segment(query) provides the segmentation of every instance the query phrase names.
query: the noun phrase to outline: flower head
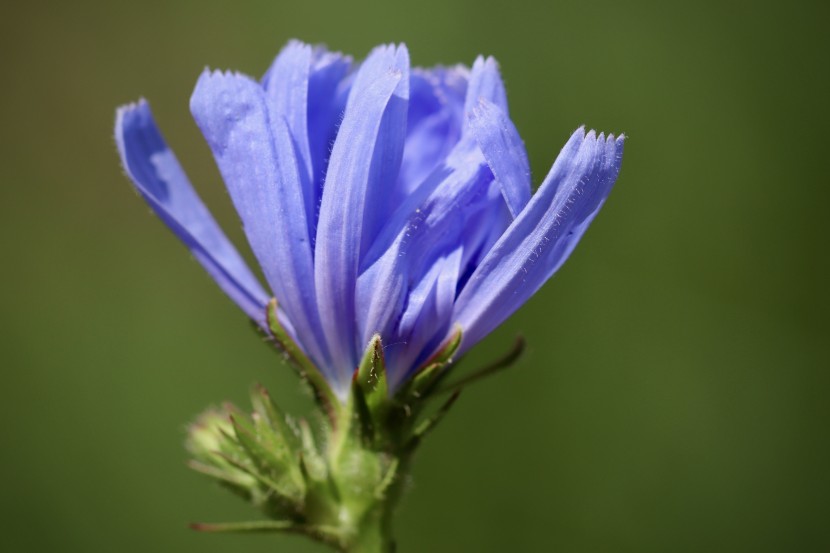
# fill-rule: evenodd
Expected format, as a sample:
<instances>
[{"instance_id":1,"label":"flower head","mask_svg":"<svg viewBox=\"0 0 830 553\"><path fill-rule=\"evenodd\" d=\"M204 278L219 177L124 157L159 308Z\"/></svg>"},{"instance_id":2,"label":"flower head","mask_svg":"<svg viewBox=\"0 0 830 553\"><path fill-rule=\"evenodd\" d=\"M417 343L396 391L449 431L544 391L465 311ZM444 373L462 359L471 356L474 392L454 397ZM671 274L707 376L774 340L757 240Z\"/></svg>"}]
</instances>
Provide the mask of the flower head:
<instances>
[{"instance_id":1,"label":"flower head","mask_svg":"<svg viewBox=\"0 0 830 553\"><path fill-rule=\"evenodd\" d=\"M344 398L366 345L378 334L383 342L390 388L402 385L459 328L463 336L460 351L464 352L498 326L554 274L570 254L609 193L620 169L624 138L576 130L533 197L525 147L509 117L505 91L495 60L479 57L471 67L411 68L405 45L376 47L359 66L346 56L292 41L284 48L260 82L240 74L205 71L199 79L189 106L211 149L272 294L266 292L202 203L157 127L145 101L118 109L115 136L124 167L138 190L162 220L180 237L218 284L247 315L266 329L269 297L277 298L279 324L323 375L338 397Z\"/></svg>"}]
</instances>

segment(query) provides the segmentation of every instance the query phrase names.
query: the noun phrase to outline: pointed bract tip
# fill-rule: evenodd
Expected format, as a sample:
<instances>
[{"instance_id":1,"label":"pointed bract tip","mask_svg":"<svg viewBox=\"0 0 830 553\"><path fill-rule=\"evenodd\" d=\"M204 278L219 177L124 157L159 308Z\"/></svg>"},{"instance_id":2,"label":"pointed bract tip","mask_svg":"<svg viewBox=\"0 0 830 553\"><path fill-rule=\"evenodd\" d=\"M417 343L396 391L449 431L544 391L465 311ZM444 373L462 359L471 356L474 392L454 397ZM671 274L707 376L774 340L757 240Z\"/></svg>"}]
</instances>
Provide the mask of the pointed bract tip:
<instances>
[{"instance_id":1,"label":"pointed bract tip","mask_svg":"<svg viewBox=\"0 0 830 553\"><path fill-rule=\"evenodd\" d=\"M188 527L192 530L203 532L207 532L211 531L211 524L193 522L188 524Z\"/></svg>"}]
</instances>

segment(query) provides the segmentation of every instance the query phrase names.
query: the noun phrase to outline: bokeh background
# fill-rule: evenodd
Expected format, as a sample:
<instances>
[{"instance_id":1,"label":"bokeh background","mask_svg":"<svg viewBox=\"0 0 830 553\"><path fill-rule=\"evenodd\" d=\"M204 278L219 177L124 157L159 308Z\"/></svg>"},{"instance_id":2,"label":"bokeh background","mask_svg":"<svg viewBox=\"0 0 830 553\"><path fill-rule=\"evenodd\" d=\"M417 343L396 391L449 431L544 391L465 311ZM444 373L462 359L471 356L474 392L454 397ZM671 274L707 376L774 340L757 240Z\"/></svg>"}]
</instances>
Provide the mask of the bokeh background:
<instances>
[{"instance_id":1,"label":"bokeh background","mask_svg":"<svg viewBox=\"0 0 830 553\"><path fill-rule=\"evenodd\" d=\"M469 356L468 368L503 352L521 332L531 346L518 367L470 389L419 454L413 487L396 519L401 552L766 552L830 550L828 299L828 8L821 2L510 1L326 2L78 2L4 3L0 11L0 196L2 384L0 388L0 550L7 552L320 552L324 549L294 537L201 535L185 528L189 521L247 520L258 514L184 466L183 427L202 408L225 399L244 403L249 384L263 381L292 412L309 410L291 373L251 331L246 321L134 193L120 170L112 138L113 109L140 96L150 99L160 124L203 197L239 246L245 240L207 148L188 113L188 97L202 67L234 68L259 76L289 37L320 43L362 57L378 42L406 41L416 65L473 61L477 53L493 54L501 63L515 121L527 144L537 185L571 131L581 124L629 135L621 177L605 208L567 265L532 301Z\"/></svg>"}]
</instances>

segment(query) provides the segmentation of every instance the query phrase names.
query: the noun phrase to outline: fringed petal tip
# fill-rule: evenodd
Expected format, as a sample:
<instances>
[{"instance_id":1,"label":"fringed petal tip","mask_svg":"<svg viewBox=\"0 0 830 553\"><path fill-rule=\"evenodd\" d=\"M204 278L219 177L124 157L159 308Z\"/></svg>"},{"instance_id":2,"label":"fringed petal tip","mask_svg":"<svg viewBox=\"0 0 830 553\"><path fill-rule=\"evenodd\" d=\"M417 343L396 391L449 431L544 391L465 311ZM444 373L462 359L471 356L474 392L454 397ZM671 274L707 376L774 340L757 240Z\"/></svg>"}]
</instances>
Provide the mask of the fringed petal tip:
<instances>
[{"instance_id":1,"label":"fringed petal tip","mask_svg":"<svg viewBox=\"0 0 830 553\"><path fill-rule=\"evenodd\" d=\"M116 143L122 156L124 155L124 137L125 129L136 125L145 126L149 123L154 126L153 118L148 101L142 97L137 100L120 106L116 110L114 132Z\"/></svg>"},{"instance_id":2,"label":"fringed petal tip","mask_svg":"<svg viewBox=\"0 0 830 553\"><path fill-rule=\"evenodd\" d=\"M122 121L125 116L137 111L149 111L149 104L145 98L141 97L137 100L120 106L116 109L116 125L119 125L119 122Z\"/></svg>"},{"instance_id":3,"label":"fringed petal tip","mask_svg":"<svg viewBox=\"0 0 830 553\"><path fill-rule=\"evenodd\" d=\"M586 131L586 125L581 125L572 133L572 137L577 135L583 139L590 137L595 138L599 141L603 141L607 144L614 143L618 146L621 146L628 137L622 132L617 135L610 133L606 134L603 130L598 136L595 129L590 129ZM578 133L582 133L579 136Z\"/></svg>"},{"instance_id":4,"label":"fringed petal tip","mask_svg":"<svg viewBox=\"0 0 830 553\"><path fill-rule=\"evenodd\" d=\"M325 43L307 43L299 39L294 38L289 40L276 57L274 63L281 57L287 54L292 55L310 55L312 70L316 71L324 68L331 64L345 62L349 64L353 63L353 57L342 52L338 51L330 51Z\"/></svg>"},{"instance_id":5,"label":"fringed petal tip","mask_svg":"<svg viewBox=\"0 0 830 553\"><path fill-rule=\"evenodd\" d=\"M251 76L235 70L212 68L206 65L197 80L196 89L204 81L212 80L213 81L237 79L243 79L247 81L255 81Z\"/></svg>"},{"instance_id":6,"label":"fringed petal tip","mask_svg":"<svg viewBox=\"0 0 830 553\"><path fill-rule=\"evenodd\" d=\"M509 113L505 88L502 80L497 62L494 58L479 56L471 68L465 101L465 111L468 117L480 103L482 98L498 106L505 115ZM465 123L469 127L469 118Z\"/></svg>"},{"instance_id":7,"label":"fringed petal tip","mask_svg":"<svg viewBox=\"0 0 830 553\"><path fill-rule=\"evenodd\" d=\"M175 159L159 166L158 156L170 151L156 124L149 104L143 97L136 101L122 106L116 110L115 139L124 170L130 178L140 194L150 197L160 202L167 202L170 193L167 179L159 173L159 167L177 165Z\"/></svg>"},{"instance_id":8,"label":"fringed petal tip","mask_svg":"<svg viewBox=\"0 0 830 553\"><path fill-rule=\"evenodd\" d=\"M557 157L547 177L525 208L478 266L456 300L454 319L464 327L465 339L461 349L465 351L494 329L519 307L560 268L574 248L610 192L620 169L624 136L605 135L581 126L571 136Z\"/></svg>"},{"instance_id":9,"label":"fringed petal tip","mask_svg":"<svg viewBox=\"0 0 830 553\"><path fill-rule=\"evenodd\" d=\"M487 69L492 70L499 71L499 63L493 56L489 55L486 56L482 55L478 55L475 60L473 66L473 70L478 70Z\"/></svg>"}]
</instances>

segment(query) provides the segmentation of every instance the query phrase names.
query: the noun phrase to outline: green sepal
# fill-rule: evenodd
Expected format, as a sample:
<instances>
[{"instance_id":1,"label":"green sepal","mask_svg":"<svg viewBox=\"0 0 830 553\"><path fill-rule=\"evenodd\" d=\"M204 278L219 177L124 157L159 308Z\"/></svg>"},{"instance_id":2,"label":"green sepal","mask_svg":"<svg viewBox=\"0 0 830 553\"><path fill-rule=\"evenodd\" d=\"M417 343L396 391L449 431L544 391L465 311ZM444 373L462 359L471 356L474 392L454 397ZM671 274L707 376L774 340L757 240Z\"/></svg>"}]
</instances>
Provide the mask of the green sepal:
<instances>
[{"instance_id":1,"label":"green sepal","mask_svg":"<svg viewBox=\"0 0 830 553\"><path fill-rule=\"evenodd\" d=\"M353 374L352 381L350 402L347 408L352 414L352 424L364 441L368 444L374 443L381 438L380 434L383 429L384 421L390 404L389 399L388 383L385 360L381 338L379 334L375 334L370 340L365 349L360 362Z\"/></svg>"},{"instance_id":2,"label":"green sepal","mask_svg":"<svg viewBox=\"0 0 830 553\"><path fill-rule=\"evenodd\" d=\"M385 499L388 492L396 482L399 477L400 459L396 457L391 460L385 472L381 481L375 488L374 492L374 496L378 501Z\"/></svg>"},{"instance_id":3,"label":"green sepal","mask_svg":"<svg viewBox=\"0 0 830 553\"><path fill-rule=\"evenodd\" d=\"M188 429L188 436L185 444L188 451L194 456L196 465L192 467L199 472L245 489L254 487L255 483L251 476L227 462L226 457L245 458L245 453L233 436L233 428L230 422L229 415L233 407L227 403L222 410L209 409L202 413Z\"/></svg>"},{"instance_id":4,"label":"green sepal","mask_svg":"<svg viewBox=\"0 0 830 553\"><path fill-rule=\"evenodd\" d=\"M276 444L284 449L287 456L292 456L301 445L298 433L289 421L287 417L272 400L267 390L260 384L256 384L252 389L250 395L254 412L252 418L259 433L273 435Z\"/></svg>"},{"instance_id":5,"label":"green sepal","mask_svg":"<svg viewBox=\"0 0 830 553\"><path fill-rule=\"evenodd\" d=\"M369 342L355 374L354 380L362 391L365 398L366 404L374 418L378 418L388 399L388 385L386 367L380 334L375 334Z\"/></svg>"},{"instance_id":6,"label":"green sepal","mask_svg":"<svg viewBox=\"0 0 830 553\"><path fill-rule=\"evenodd\" d=\"M246 497L256 506L280 517L293 516L302 508L302 503L296 497L292 497L293 492L272 478L264 471L258 469L248 460L235 459L225 456L227 462L239 470L244 472L254 478L259 485L254 488L248 488Z\"/></svg>"},{"instance_id":7,"label":"green sepal","mask_svg":"<svg viewBox=\"0 0 830 553\"><path fill-rule=\"evenodd\" d=\"M192 523L189 525L191 529L202 532L221 533L262 533L299 531L297 523L290 521L270 520L272 521L257 521L226 523Z\"/></svg>"},{"instance_id":8,"label":"green sepal","mask_svg":"<svg viewBox=\"0 0 830 553\"><path fill-rule=\"evenodd\" d=\"M287 418L260 385L251 390L252 413L248 416L229 404L204 416L191 429L188 446L195 458L190 467L212 478L261 509L272 521L193 526L198 530L217 532L299 532L347 553L368 551L389 553L395 549L390 534L391 514L405 489L413 453L426 436L438 426L455 403L463 387L512 364L520 355L524 344L521 338L505 357L448 385L444 383L459 364L455 361L464 333L457 325L439 349L391 396L381 337L373 336L352 376L351 394L341 400L335 396L319 371L285 333L278 320L275 299L268 306L268 318L273 336L313 391L326 416L315 433L304 418L295 422ZM429 400L446 392L451 394L441 406L427 411Z\"/></svg>"},{"instance_id":9,"label":"green sepal","mask_svg":"<svg viewBox=\"0 0 830 553\"><path fill-rule=\"evenodd\" d=\"M272 400L269 393L261 384L255 384L252 388L250 394L251 402L255 412L265 419L276 430L281 434L295 436L287 426L285 416Z\"/></svg>"},{"instance_id":10,"label":"green sepal","mask_svg":"<svg viewBox=\"0 0 830 553\"><path fill-rule=\"evenodd\" d=\"M323 456L318 448L314 435L309 424L305 419L301 419L299 423L302 446L298 459L301 472L306 482L306 502L304 508L304 512L307 518L314 520L336 520L339 515L338 508L341 499L337 485L333 478L330 463L327 458Z\"/></svg>"},{"instance_id":11,"label":"green sepal","mask_svg":"<svg viewBox=\"0 0 830 553\"><path fill-rule=\"evenodd\" d=\"M324 376L287 333L279 321L277 300L273 297L269 302L267 308L267 323L275 341L292 362L302 380L308 383L318 404L322 407L332 421L336 420L340 404Z\"/></svg>"},{"instance_id":12,"label":"green sepal","mask_svg":"<svg viewBox=\"0 0 830 553\"><path fill-rule=\"evenodd\" d=\"M250 480L247 478L241 478L236 474L229 471L220 469L213 465L208 464L195 460L189 460L186 465L191 469L202 474L239 489L247 495L250 493Z\"/></svg>"},{"instance_id":13,"label":"green sepal","mask_svg":"<svg viewBox=\"0 0 830 553\"><path fill-rule=\"evenodd\" d=\"M269 436L268 444L263 443L261 439L262 434L258 434L254 425L243 417L231 415L231 421L237 441L244 449L257 472L254 476L261 480L267 485L273 488L275 492L294 503L301 503L305 495L305 485L294 457L289 453L274 449L275 435L272 431ZM246 464L242 463L237 468L244 468Z\"/></svg>"},{"instance_id":14,"label":"green sepal","mask_svg":"<svg viewBox=\"0 0 830 553\"><path fill-rule=\"evenodd\" d=\"M298 460L301 468L308 479L319 481L326 481L328 471L326 461L319 451L315 438L308 421L304 419L300 419L299 424L301 444L301 448Z\"/></svg>"},{"instance_id":15,"label":"green sepal","mask_svg":"<svg viewBox=\"0 0 830 553\"><path fill-rule=\"evenodd\" d=\"M453 357L460 347L463 337L463 329L459 324L455 324L452 332L442 345L421 367L425 367L434 364L447 364L452 362Z\"/></svg>"},{"instance_id":16,"label":"green sepal","mask_svg":"<svg viewBox=\"0 0 830 553\"><path fill-rule=\"evenodd\" d=\"M458 350L463 338L463 332L460 325L456 325L452 333L437 351L427 360L397 395L404 400L425 398L449 373L449 369L453 363L453 357Z\"/></svg>"},{"instance_id":17,"label":"green sepal","mask_svg":"<svg viewBox=\"0 0 830 553\"><path fill-rule=\"evenodd\" d=\"M231 414L230 419L236 440L244 449L248 456L258 468L267 469L281 466L283 462L277 453L265 447L259 440L257 436L257 432L252 421L248 420L244 415L238 414Z\"/></svg>"},{"instance_id":18,"label":"green sepal","mask_svg":"<svg viewBox=\"0 0 830 553\"><path fill-rule=\"evenodd\" d=\"M450 398L441 405L436 412L419 423L414 429L410 443L407 447L413 450L423 438L440 423L455 403L462 391L458 390L451 395Z\"/></svg>"},{"instance_id":19,"label":"green sepal","mask_svg":"<svg viewBox=\"0 0 830 553\"><path fill-rule=\"evenodd\" d=\"M376 432L376 422L374 419L363 388L359 383L357 379L357 375L358 371L356 369L352 381L350 402L348 408L352 414L349 424L363 442L370 444L374 443Z\"/></svg>"},{"instance_id":20,"label":"green sepal","mask_svg":"<svg viewBox=\"0 0 830 553\"><path fill-rule=\"evenodd\" d=\"M302 534L307 535L323 543L329 544L337 548L341 546L343 537L337 528L319 525L308 525L289 520L261 520L253 521L226 523L192 523L188 526L193 530L209 533L279 533Z\"/></svg>"},{"instance_id":21,"label":"green sepal","mask_svg":"<svg viewBox=\"0 0 830 553\"><path fill-rule=\"evenodd\" d=\"M234 430L230 418L231 413L241 414L233 405L225 404L221 410L210 409L201 414L194 423L190 425L186 446L194 457L188 464L190 468L216 480L224 487L260 508L268 508L269 512L281 511L283 506L272 501L275 495L272 483L265 483L259 472L254 468L247 452L239 443L234 434Z\"/></svg>"},{"instance_id":22,"label":"green sepal","mask_svg":"<svg viewBox=\"0 0 830 553\"><path fill-rule=\"evenodd\" d=\"M500 358L474 371L454 382L440 387L434 385L434 393L438 394L457 391L476 381L489 376L514 365L522 355L525 349L526 343L522 336L517 336L513 346L507 353Z\"/></svg>"}]
</instances>

